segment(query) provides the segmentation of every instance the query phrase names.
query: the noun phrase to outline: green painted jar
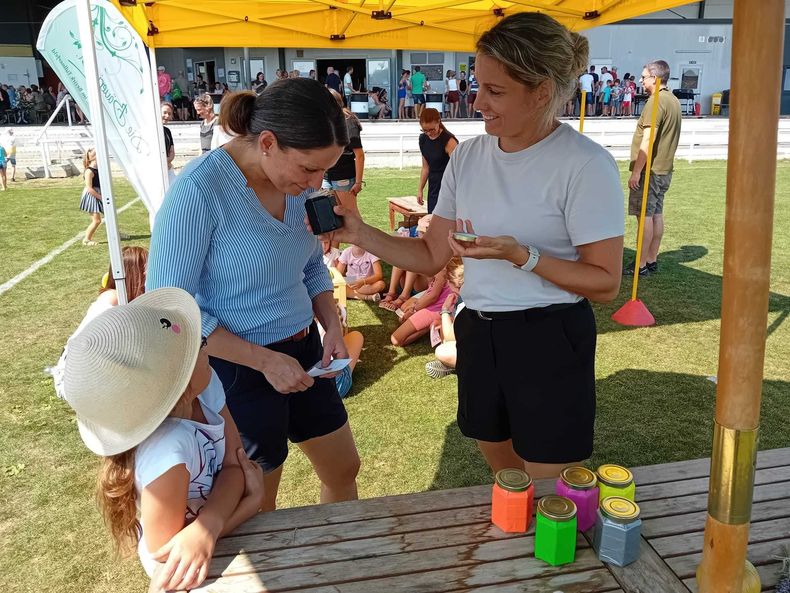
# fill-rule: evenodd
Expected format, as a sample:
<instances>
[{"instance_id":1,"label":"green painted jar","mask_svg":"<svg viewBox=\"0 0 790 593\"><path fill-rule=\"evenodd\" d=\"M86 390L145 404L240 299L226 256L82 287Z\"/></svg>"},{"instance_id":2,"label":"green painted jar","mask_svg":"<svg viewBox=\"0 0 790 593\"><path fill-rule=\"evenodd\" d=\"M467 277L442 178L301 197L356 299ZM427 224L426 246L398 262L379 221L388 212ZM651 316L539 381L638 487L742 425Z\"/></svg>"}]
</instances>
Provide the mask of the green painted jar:
<instances>
[{"instance_id":1,"label":"green painted jar","mask_svg":"<svg viewBox=\"0 0 790 593\"><path fill-rule=\"evenodd\" d=\"M567 497L551 495L540 499L537 505L535 541L535 557L554 566L572 563L575 557L577 534L577 511L575 503Z\"/></svg>"}]
</instances>

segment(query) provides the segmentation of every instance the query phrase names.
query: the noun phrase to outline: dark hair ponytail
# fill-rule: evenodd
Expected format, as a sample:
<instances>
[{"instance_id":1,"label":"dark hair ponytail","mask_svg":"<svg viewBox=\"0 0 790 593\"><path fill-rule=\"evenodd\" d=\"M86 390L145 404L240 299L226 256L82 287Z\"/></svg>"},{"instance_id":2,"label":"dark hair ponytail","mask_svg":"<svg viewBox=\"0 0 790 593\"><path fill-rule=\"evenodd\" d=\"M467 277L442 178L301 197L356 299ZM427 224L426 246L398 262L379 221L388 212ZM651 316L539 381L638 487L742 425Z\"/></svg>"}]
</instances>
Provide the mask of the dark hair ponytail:
<instances>
[{"instance_id":1,"label":"dark hair ponytail","mask_svg":"<svg viewBox=\"0 0 790 593\"><path fill-rule=\"evenodd\" d=\"M240 136L257 137L262 131L270 131L276 138L281 147L307 150L335 145L346 146L349 140L343 111L329 92L320 82L309 78L290 78L272 82L259 96L251 91L242 91L228 94L222 101L220 123L225 129Z\"/></svg>"}]
</instances>

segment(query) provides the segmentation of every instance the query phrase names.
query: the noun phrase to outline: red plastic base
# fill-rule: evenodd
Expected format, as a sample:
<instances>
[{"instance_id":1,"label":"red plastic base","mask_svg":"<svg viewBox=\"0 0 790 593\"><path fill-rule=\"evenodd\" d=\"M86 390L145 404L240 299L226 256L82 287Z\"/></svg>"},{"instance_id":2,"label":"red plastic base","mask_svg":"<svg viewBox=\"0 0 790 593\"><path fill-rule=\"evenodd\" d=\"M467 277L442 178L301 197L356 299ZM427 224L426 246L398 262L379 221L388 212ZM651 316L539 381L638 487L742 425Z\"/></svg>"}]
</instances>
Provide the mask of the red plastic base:
<instances>
[{"instance_id":1,"label":"red plastic base","mask_svg":"<svg viewBox=\"0 0 790 593\"><path fill-rule=\"evenodd\" d=\"M622 325L627 326L645 327L655 325L655 319L641 300L628 300L618 311L612 315L612 319L616 322Z\"/></svg>"}]
</instances>

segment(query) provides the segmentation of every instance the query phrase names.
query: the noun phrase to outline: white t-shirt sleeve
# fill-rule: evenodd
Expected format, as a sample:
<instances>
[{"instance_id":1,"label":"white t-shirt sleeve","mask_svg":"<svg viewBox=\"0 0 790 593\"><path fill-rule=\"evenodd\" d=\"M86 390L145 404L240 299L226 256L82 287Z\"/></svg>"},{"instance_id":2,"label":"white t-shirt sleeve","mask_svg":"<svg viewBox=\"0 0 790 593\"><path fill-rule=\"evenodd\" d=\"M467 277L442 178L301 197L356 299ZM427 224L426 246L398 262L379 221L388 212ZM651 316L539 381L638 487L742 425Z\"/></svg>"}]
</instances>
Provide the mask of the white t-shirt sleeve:
<instances>
[{"instance_id":1,"label":"white t-shirt sleeve","mask_svg":"<svg viewBox=\"0 0 790 593\"><path fill-rule=\"evenodd\" d=\"M461 154L466 150L463 144L459 144L451 155L447 166L443 175L437 204L432 214L451 221L456 221L456 167Z\"/></svg>"},{"instance_id":2,"label":"white t-shirt sleeve","mask_svg":"<svg viewBox=\"0 0 790 593\"><path fill-rule=\"evenodd\" d=\"M573 245L577 246L624 235L624 213L623 202L624 198L617 165L609 153L601 149L581 169L571 181L566 206L564 212L567 230Z\"/></svg>"},{"instance_id":3,"label":"white t-shirt sleeve","mask_svg":"<svg viewBox=\"0 0 790 593\"><path fill-rule=\"evenodd\" d=\"M182 464L189 470L194 460L199 458L199 453L196 449L197 443L191 428L174 420L167 420L137 448L135 460L135 476L140 488L144 488L172 468Z\"/></svg>"},{"instance_id":4,"label":"white t-shirt sleeve","mask_svg":"<svg viewBox=\"0 0 790 593\"><path fill-rule=\"evenodd\" d=\"M206 389L199 395L199 399L204 406L218 414L226 406L226 399L223 386L216 372L212 368L210 382Z\"/></svg>"}]
</instances>

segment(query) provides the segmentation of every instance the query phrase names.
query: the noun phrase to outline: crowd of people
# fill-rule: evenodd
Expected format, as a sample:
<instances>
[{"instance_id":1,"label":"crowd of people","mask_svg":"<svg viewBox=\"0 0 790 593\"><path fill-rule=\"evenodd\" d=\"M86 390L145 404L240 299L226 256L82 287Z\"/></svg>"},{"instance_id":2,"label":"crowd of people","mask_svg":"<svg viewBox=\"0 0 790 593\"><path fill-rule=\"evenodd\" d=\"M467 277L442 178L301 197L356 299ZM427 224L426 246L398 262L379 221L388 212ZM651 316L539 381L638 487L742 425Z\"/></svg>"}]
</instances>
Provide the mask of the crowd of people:
<instances>
[{"instance_id":1,"label":"crowd of people","mask_svg":"<svg viewBox=\"0 0 790 593\"><path fill-rule=\"evenodd\" d=\"M21 84L17 87L3 83L0 87L0 124L22 125L27 124L40 124L45 122L67 94L65 87L60 82L56 90L52 85L45 88L34 85L27 87ZM85 116L76 104L71 103L69 107L73 121L82 124L87 123Z\"/></svg>"},{"instance_id":2,"label":"crowd of people","mask_svg":"<svg viewBox=\"0 0 790 593\"><path fill-rule=\"evenodd\" d=\"M600 76L596 71L596 67L592 65L579 77L576 90L572 97L565 103L563 115L572 117L581 113L582 92L584 95L584 112L586 116L607 116L611 117L632 116L636 113L637 98L642 99L646 98L643 88L637 86L636 77L627 72L620 78L615 67L610 68L602 66Z\"/></svg>"},{"instance_id":3,"label":"crowd of people","mask_svg":"<svg viewBox=\"0 0 790 593\"><path fill-rule=\"evenodd\" d=\"M261 72L251 90L224 94L216 117L213 97L203 90L192 102L201 119L201 155L175 177L155 220L149 252L137 247L123 249L129 305L119 305L111 272L106 275L100 294L67 344L55 372L56 391L75 409L81 436L90 450L104 457L97 499L118 547L136 547L155 591L191 589L203 582L216 540L258 512L274 509L290 440L307 456L319 480L321 503L355 499L361 462L343 399L353 391L353 373L366 342L341 303L353 298L394 313L390 344L401 348L428 339L436 353L424 370L434 379L455 373L458 378L458 427L475 442L492 471L519 466L536 478L551 477L591 456L594 430L596 326L590 303L612 301L621 286L624 227L619 171L609 152L555 117L577 86L588 59L588 41L543 13L521 13L502 19L478 39L475 67L468 80L447 71L448 102L471 105L483 115L486 134L461 143L445 128L440 112L424 107L425 75L405 71L399 91L399 111L410 93L422 131L419 144L424 159L417 194L422 202L427 182L427 211L415 227L388 234L365 223L356 202L365 185L361 124L346 101L355 90L350 68L342 78L331 69L326 82L282 73L269 85ZM660 107L656 147L657 185L649 188L651 227L645 266L655 265L663 222L661 208L680 127L678 100L664 88L669 66L658 60L645 66L640 82ZM318 187L335 193L340 229L316 238L305 221L305 202ZM86 154L85 188L79 207L92 216L84 241L88 246L101 220L101 193L94 152ZM629 189L641 193L651 123L642 116L635 135ZM172 92L177 80L162 83L162 123L167 124L182 107ZM336 299L333 278L344 278L344 299ZM321 371L340 358L351 363L337 371Z\"/></svg>"}]
</instances>

